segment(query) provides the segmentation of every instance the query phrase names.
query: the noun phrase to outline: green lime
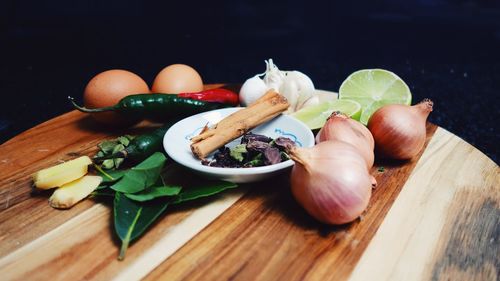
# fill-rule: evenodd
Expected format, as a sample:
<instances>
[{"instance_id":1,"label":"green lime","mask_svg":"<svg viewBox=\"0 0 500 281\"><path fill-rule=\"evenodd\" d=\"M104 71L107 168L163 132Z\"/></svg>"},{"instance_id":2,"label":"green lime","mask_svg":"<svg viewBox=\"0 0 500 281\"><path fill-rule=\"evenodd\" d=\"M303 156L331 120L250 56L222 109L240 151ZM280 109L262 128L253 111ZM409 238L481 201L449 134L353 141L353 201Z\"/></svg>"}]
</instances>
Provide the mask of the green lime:
<instances>
[{"instance_id":1,"label":"green lime","mask_svg":"<svg viewBox=\"0 0 500 281\"><path fill-rule=\"evenodd\" d=\"M375 111L384 105L391 104L402 104L411 105L412 96L409 88L402 79L392 72L381 69L366 69L354 72L341 84L339 91L339 99L346 100L352 100L356 101L361 105L362 109L360 120L363 124L367 124L370 117Z\"/></svg>"},{"instance_id":2,"label":"green lime","mask_svg":"<svg viewBox=\"0 0 500 281\"><path fill-rule=\"evenodd\" d=\"M290 115L305 123L311 130L322 128L325 123L328 117L335 111L339 111L349 116L354 119L359 120L361 113L361 106L358 102L350 100L332 100L328 101L325 101L320 104L306 107Z\"/></svg>"}]
</instances>

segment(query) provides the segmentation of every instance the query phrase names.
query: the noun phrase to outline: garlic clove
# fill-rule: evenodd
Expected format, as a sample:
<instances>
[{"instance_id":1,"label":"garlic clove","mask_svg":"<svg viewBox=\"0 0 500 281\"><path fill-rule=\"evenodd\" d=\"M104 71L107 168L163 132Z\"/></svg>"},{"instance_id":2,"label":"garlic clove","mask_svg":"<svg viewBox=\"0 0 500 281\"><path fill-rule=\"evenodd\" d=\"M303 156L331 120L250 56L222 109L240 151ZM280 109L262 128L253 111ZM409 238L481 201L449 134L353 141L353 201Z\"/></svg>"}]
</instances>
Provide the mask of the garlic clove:
<instances>
[{"instance_id":1,"label":"garlic clove","mask_svg":"<svg viewBox=\"0 0 500 281\"><path fill-rule=\"evenodd\" d=\"M268 88L262 79L259 78L259 74L253 77L246 80L242 86L239 93L240 97L240 101L243 106L247 106L255 101L262 96L267 92Z\"/></svg>"},{"instance_id":2,"label":"garlic clove","mask_svg":"<svg viewBox=\"0 0 500 281\"><path fill-rule=\"evenodd\" d=\"M290 105L288 109L285 113L292 113L296 111L297 102L299 98L298 87L297 83L294 81L285 81L281 86L279 90L279 93L285 97L289 103Z\"/></svg>"},{"instance_id":3,"label":"garlic clove","mask_svg":"<svg viewBox=\"0 0 500 281\"><path fill-rule=\"evenodd\" d=\"M298 87L298 92L299 96L297 102L297 109L301 107L307 100L313 96L315 90L314 85L312 81L308 76L301 72L297 71L291 71L287 73L287 78L284 83L286 83L287 80L291 79L296 82L296 83Z\"/></svg>"}]
</instances>

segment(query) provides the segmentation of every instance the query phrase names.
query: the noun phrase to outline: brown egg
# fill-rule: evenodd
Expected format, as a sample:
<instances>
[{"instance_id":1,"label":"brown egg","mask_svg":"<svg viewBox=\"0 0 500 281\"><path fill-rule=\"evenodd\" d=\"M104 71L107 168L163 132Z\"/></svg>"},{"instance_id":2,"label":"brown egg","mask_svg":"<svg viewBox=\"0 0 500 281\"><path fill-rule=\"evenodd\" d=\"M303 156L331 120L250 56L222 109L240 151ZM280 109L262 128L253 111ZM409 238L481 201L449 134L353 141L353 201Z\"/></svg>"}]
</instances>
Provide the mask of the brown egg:
<instances>
[{"instance_id":1,"label":"brown egg","mask_svg":"<svg viewBox=\"0 0 500 281\"><path fill-rule=\"evenodd\" d=\"M203 90L203 83L201 77L196 70L191 67L187 65L181 64L174 64L164 68L156 77L153 83L152 90L153 93L164 93L175 94L189 92L198 92Z\"/></svg>"},{"instance_id":2,"label":"brown egg","mask_svg":"<svg viewBox=\"0 0 500 281\"><path fill-rule=\"evenodd\" d=\"M118 103L123 97L134 94L145 94L150 93L149 88L145 81L137 75L129 71L117 69L101 72L89 81L84 91L84 105L88 108L96 108L112 106ZM129 125L139 120L132 120L113 112L103 112L101 113L93 113L92 116L98 121L106 124L125 125Z\"/></svg>"}]
</instances>

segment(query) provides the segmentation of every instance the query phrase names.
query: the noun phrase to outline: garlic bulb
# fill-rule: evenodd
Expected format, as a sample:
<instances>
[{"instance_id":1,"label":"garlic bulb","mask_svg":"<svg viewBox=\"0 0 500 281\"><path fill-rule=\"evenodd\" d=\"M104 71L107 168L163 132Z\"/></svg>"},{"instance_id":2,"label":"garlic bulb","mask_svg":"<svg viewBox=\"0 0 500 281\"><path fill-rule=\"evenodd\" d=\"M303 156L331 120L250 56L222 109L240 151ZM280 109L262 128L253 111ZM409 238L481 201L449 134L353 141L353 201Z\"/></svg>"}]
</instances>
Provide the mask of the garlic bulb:
<instances>
[{"instance_id":1,"label":"garlic bulb","mask_svg":"<svg viewBox=\"0 0 500 281\"><path fill-rule=\"evenodd\" d=\"M285 78L285 74L284 72L279 70L277 66L275 65L274 64L272 59L267 60L269 61L265 61L266 65L266 70L265 75L263 79L264 82L268 88L269 89L273 89L278 92Z\"/></svg>"},{"instance_id":2,"label":"garlic bulb","mask_svg":"<svg viewBox=\"0 0 500 281\"><path fill-rule=\"evenodd\" d=\"M276 65L274 64L272 59L266 60L266 70L264 74L258 74L251 78L245 81L240 91L240 100L243 106L247 106L266 93L268 90L273 89L286 97L290 105L286 113L292 113L299 109L306 101L312 97L315 90L314 85L310 78L306 75L298 71L280 71ZM260 76L264 76L261 80Z\"/></svg>"}]
</instances>

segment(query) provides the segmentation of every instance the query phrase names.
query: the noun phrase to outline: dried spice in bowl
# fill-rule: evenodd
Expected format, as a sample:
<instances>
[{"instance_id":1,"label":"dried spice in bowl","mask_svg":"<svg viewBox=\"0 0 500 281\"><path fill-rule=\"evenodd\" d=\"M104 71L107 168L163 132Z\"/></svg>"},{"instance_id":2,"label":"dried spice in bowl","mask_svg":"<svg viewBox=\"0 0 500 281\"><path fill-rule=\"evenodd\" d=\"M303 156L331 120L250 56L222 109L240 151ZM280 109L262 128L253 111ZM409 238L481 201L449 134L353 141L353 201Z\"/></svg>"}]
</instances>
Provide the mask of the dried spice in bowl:
<instances>
[{"instance_id":1,"label":"dried spice in bowl","mask_svg":"<svg viewBox=\"0 0 500 281\"><path fill-rule=\"evenodd\" d=\"M285 150L288 147L296 145L291 139L284 137L280 137L273 139L264 135L254 134L250 132L243 135L241 139L241 143L232 148L225 146L221 147L214 155L212 159L205 159L200 162L204 165L213 167L232 168L246 168L264 166L276 164L290 159Z\"/></svg>"}]
</instances>

